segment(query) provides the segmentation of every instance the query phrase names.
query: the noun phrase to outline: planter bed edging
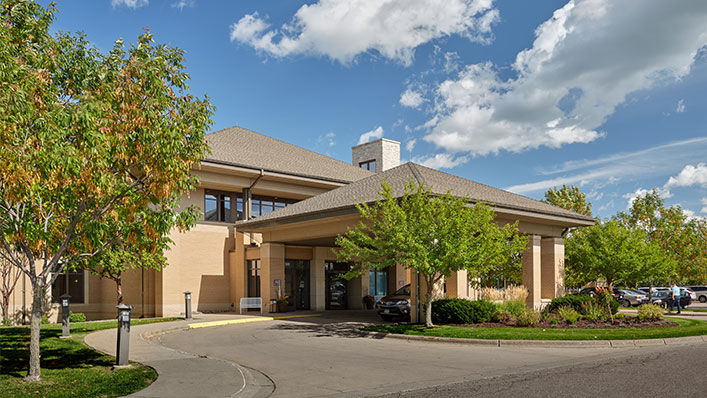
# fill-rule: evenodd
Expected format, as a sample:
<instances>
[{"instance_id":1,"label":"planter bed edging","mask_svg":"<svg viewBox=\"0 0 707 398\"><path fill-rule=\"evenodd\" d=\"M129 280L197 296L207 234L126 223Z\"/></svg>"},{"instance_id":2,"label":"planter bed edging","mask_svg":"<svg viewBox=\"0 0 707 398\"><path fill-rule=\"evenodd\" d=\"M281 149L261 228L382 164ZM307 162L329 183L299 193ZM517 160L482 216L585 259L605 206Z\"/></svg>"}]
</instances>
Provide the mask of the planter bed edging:
<instances>
[{"instance_id":1,"label":"planter bed edging","mask_svg":"<svg viewBox=\"0 0 707 398\"><path fill-rule=\"evenodd\" d=\"M412 335L367 331L362 331L362 334L375 338L390 338L402 340L435 342L461 344L495 346L500 347L507 346L568 347L604 347L609 348L632 347L685 344L707 342L707 335L652 339L618 340L515 340L460 338Z\"/></svg>"}]
</instances>

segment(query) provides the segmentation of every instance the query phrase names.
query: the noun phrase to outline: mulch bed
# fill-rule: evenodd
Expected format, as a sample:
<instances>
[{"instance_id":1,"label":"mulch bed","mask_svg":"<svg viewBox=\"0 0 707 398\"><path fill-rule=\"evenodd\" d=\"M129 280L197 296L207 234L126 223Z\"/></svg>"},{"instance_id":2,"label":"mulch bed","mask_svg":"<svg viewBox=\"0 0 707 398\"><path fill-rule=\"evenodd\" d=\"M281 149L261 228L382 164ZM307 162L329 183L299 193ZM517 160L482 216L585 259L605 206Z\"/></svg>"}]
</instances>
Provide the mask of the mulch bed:
<instances>
[{"instance_id":1,"label":"mulch bed","mask_svg":"<svg viewBox=\"0 0 707 398\"><path fill-rule=\"evenodd\" d=\"M561 322L557 324L552 324L548 321L544 320L535 326L528 326L524 328L560 329L626 329L661 328L678 326L678 323L667 320L641 320L636 317L627 317L623 319L615 319L613 323L610 321L595 321L581 320L571 325ZM465 324L457 324L449 326L480 327L515 328L522 328L513 322L505 323L489 323Z\"/></svg>"}]
</instances>

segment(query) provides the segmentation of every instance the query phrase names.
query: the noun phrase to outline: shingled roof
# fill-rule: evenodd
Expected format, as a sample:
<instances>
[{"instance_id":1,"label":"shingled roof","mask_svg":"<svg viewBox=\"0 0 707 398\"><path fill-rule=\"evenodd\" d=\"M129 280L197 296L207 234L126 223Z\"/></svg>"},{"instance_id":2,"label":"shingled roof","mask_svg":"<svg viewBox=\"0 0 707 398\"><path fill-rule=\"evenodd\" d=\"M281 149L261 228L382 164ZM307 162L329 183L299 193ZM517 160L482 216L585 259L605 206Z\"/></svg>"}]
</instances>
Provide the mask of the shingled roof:
<instances>
[{"instance_id":1,"label":"shingled roof","mask_svg":"<svg viewBox=\"0 0 707 398\"><path fill-rule=\"evenodd\" d=\"M207 134L206 139L211 151L204 161L280 173L304 177L315 178L338 182L347 183L371 176L371 172L342 161L254 132L240 127L235 126Z\"/></svg>"},{"instance_id":2,"label":"shingled roof","mask_svg":"<svg viewBox=\"0 0 707 398\"><path fill-rule=\"evenodd\" d=\"M293 204L284 208L251 220L238 222L238 226L252 226L275 223L279 221L320 213L326 213L355 207L356 203L369 203L378 200L382 182L386 181L390 186L394 197L403 197L405 184L411 181L418 184L423 183L434 194L442 195L448 192L459 197L467 197L474 202L484 202L499 209L512 209L572 219L584 224L595 221L593 217L586 216L500 189L495 188L413 163L408 163L382 172Z\"/></svg>"}]
</instances>

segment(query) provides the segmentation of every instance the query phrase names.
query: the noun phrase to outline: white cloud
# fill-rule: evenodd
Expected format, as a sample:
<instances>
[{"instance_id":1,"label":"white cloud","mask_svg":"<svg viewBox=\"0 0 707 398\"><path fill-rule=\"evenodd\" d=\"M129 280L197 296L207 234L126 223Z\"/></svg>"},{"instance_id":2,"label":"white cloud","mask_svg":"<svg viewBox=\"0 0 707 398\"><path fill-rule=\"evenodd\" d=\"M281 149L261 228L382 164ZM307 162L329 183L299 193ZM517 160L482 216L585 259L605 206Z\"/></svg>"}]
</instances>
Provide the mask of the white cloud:
<instances>
[{"instance_id":1,"label":"white cloud","mask_svg":"<svg viewBox=\"0 0 707 398\"><path fill-rule=\"evenodd\" d=\"M677 104L676 111L678 113L683 113L686 109L686 107L684 99L680 99Z\"/></svg>"},{"instance_id":2,"label":"white cloud","mask_svg":"<svg viewBox=\"0 0 707 398\"><path fill-rule=\"evenodd\" d=\"M291 21L279 28L270 29L270 25L257 13L247 14L231 26L230 41L239 41L271 56L280 57L295 54L307 54L325 56L344 64L352 62L358 55L374 50L384 57L408 65L412 63L416 47L433 40L453 35L459 35L476 42L487 43L491 41L491 27L498 19L498 12L493 6L493 0L320 0L314 4L304 5L297 10Z\"/></svg>"},{"instance_id":3,"label":"white cloud","mask_svg":"<svg viewBox=\"0 0 707 398\"><path fill-rule=\"evenodd\" d=\"M149 0L111 0L111 3L112 7L125 6L134 9L146 6L149 4Z\"/></svg>"},{"instance_id":4,"label":"white cloud","mask_svg":"<svg viewBox=\"0 0 707 398\"><path fill-rule=\"evenodd\" d=\"M683 187L697 185L704 187L707 187L707 165L704 163L699 163L696 167L692 165L686 165L677 176L671 177L669 179L665 185L665 188L678 187Z\"/></svg>"},{"instance_id":5,"label":"white cloud","mask_svg":"<svg viewBox=\"0 0 707 398\"><path fill-rule=\"evenodd\" d=\"M402 106L416 108L420 106L425 100L420 92L414 90L409 87L401 96L399 101Z\"/></svg>"},{"instance_id":6,"label":"white cloud","mask_svg":"<svg viewBox=\"0 0 707 398\"><path fill-rule=\"evenodd\" d=\"M645 196L647 194L652 192L652 190L642 189L644 188L640 188L635 191L631 193L624 194L622 197L629 200L628 201L626 209L630 209L637 197L641 196ZM664 199L674 196L668 191L660 188L656 188L660 197Z\"/></svg>"},{"instance_id":7,"label":"white cloud","mask_svg":"<svg viewBox=\"0 0 707 398\"><path fill-rule=\"evenodd\" d=\"M450 169L460 165L467 162L468 158L465 156L456 156L446 153L442 153L431 156L425 157L416 157L412 159L413 162L420 164L424 166L436 169L445 168Z\"/></svg>"},{"instance_id":8,"label":"white cloud","mask_svg":"<svg viewBox=\"0 0 707 398\"><path fill-rule=\"evenodd\" d=\"M174 8L179 9L177 10L181 11L185 8L192 8L196 5L194 0L180 0L171 4L171 7Z\"/></svg>"},{"instance_id":9,"label":"white cloud","mask_svg":"<svg viewBox=\"0 0 707 398\"><path fill-rule=\"evenodd\" d=\"M417 139L410 139L405 145L406 150L410 153L413 149L417 141Z\"/></svg>"},{"instance_id":10,"label":"white cloud","mask_svg":"<svg viewBox=\"0 0 707 398\"><path fill-rule=\"evenodd\" d=\"M702 207L701 212L702 213L707 214L707 197L705 197L701 199L701 202L704 207Z\"/></svg>"},{"instance_id":11,"label":"white cloud","mask_svg":"<svg viewBox=\"0 0 707 398\"><path fill-rule=\"evenodd\" d=\"M536 38L531 48L519 52L513 65L515 76L506 80L497 72L501 67L488 62L466 66L455 78L441 82L437 88L436 113L438 119L424 138L451 153L462 152L483 155L503 150L516 152L544 146L556 148L566 144L590 142L606 134L598 129L630 93L687 76L698 52L707 44L707 2L677 2L642 0L576 0L555 11L553 16L536 28Z\"/></svg>"},{"instance_id":12,"label":"white cloud","mask_svg":"<svg viewBox=\"0 0 707 398\"><path fill-rule=\"evenodd\" d=\"M707 151L707 137L678 141L660 145L639 151L619 153L596 159L589 159L566 162L554 168L539 171L544 175L553 175L574 172L571 174L550 178L530 183L515 185L504 189L518 193L525 193L541 191L565 184L582 184L591 183L597 185L613 184L622 178L667 175L677 172L676 166L679 162L696 161L703 158L703 154Z\"/></svg>"},{"instance_id":13,"label":"white cloud","mask_svg":"<svg viewBox=\"0 0 707 398\"><path fill-rule=\"evenodd\" d=\"M317 139L317 143L321 145L325 145L331 147L335 146L336 144L335 137L335 133L331 132L328 133L323 135L320 135Z\"/></svg>"},{"instance_id":14,"label":"white cloud","mask_svg":"<svg viewBox=\"0 0 707 398\"><path fill-rule=\"evenodd\" d=\"M359 145L370 141L373 139L377 139L382 138L384 132L382 126L378 126L378 127L361 135L358 142Z\"/></svg>"}]
</instances>

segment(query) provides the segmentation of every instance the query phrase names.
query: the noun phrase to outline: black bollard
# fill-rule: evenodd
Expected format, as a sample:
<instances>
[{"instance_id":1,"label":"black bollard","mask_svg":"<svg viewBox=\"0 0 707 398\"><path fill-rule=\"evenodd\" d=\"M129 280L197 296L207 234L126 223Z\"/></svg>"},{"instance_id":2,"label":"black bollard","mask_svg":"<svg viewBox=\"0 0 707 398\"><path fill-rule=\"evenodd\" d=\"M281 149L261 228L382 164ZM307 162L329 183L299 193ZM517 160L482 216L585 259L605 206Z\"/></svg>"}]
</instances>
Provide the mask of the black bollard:
<instances>
[{"instance_id":1,"label":"black bollard","mask_svg":"<svg viewBox=\"0 0 707 398\"><path fill-rule=\"evenodd\" d=\"M191 292L187 291L185 293L184 291L185 299L185 319L191 319L192 317L191 304Z\"/></svg>"},{"instance_id":2,"label":"black bollard","mask_svg":"<svg viewBox=\"0 0 707 398\"><path fill-rule=\"evenodd\" d=\"M61 302L62 314L61 312L62 320L62 334L61 338L70 338L70 300L71 296L67 293L63 294L65 295L60 296Z\"/></svg>"},{"instance_id":3,"label":"black bollard","mask_svg":"<svg viewBox=\"0 0 707 398\"><path fill-rule=\"evenodd\" d=\"M125 304L121 304L116 307L118 310L118 328L117 339L116 362L117 366L129 366L129 350L130 328L130 321L131 317L130 314L133 307Z\"/></svg>"}]
</instances>

